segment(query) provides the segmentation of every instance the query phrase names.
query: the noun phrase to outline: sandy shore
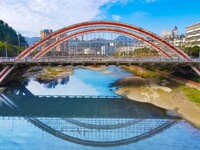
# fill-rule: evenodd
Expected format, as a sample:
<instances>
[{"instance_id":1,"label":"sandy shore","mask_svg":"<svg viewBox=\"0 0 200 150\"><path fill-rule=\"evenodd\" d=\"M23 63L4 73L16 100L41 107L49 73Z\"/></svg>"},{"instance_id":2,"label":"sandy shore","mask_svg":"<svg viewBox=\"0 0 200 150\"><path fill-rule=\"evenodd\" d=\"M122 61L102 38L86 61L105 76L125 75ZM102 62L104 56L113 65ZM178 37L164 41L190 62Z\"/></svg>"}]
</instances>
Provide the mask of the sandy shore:
<instances>
[{"instance_id":1,"label":"sandy shore","mask_svg":"<svg viewBox=\"0 0 200 150\"><path fill-rule=\"evenodd\" d=\"M124 87L117 89L116 93L120 95L126 95L129 99L141 102L150 103L156 106L169 110L177 112L181 117L187 120L199 128L200 128L200 107L195 104L187 99L178 87L166 80L158 81L155 79L146 79L138 77L129 77L121 79L115 84Z\"/></svg>"}]
</instances>

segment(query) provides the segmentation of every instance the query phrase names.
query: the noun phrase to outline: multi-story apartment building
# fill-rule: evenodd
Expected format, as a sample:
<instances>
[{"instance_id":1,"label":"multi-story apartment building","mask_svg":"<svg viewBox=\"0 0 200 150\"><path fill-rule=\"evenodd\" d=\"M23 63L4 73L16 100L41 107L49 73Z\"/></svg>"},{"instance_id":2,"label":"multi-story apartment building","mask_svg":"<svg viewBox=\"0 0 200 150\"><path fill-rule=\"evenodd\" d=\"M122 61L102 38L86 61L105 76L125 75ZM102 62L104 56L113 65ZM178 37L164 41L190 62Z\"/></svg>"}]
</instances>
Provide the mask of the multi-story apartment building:
<instances>
[{"instance_id":1,"label":"multi-story apartment building","mask_svg":"<svg viewBox=\"0 0 200 150\"><path fill-rule=\"evenodd\" d=\"M187 27L186 28L186 46L190 47L195 46L200 46L200 22L195 24L194 24Z\"/></svg>"},{"instance_id":2,"label":"multi-story apartment building","mask_svg":"<svg viewBox=\"0 0 200 150\"><path fill-rule=\"evenodd\" d=\"M44 29L40 31L40 39L41 39L50 35L54 32L53 31L52 29ZM63 48L64 46L63 42L62 44L57 46L53 52L57 51L58 52L59 52L65 48ZM47 46L45 45L43 45L42 48L43 49Z\"/></svg>"},{"instance_id":3,"label":"multi-story apartment building","mask_svg":"<svg viewBox=\"0 0 200 150\"><path fill-rule=\"evenodd\" d=\"M169 42L172 44L177 47L178 47L182 49L185 45L185 36L184 35L180 35L178 36Z\"/></svg>"},{"instance_id":4,"label":"multi-story apartment building","mask_svg":"<svg viewBox=\"0 0 200 150\"><path fill-rule=\"evenodd\" d=\"M47 36L48 36L53 33L53 30L49 29L43 29L45 30L41 30L40 33L40 37L41 39Z\"/></svg>"}]
</instances>

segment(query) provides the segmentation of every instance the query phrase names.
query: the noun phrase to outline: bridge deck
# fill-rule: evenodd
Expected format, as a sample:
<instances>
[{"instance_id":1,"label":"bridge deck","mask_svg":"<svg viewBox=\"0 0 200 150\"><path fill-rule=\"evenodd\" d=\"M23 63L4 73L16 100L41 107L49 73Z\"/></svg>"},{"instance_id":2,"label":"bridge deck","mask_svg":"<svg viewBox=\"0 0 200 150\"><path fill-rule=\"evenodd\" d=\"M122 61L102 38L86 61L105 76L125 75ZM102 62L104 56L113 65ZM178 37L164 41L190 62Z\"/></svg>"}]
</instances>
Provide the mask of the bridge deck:
<instances>
[{"instance_id":1,"label":"bridge deck","mask_svg":"<svg viewBox=\"0 0 200 150\"><path fill-rule=\"evenodd\" d=\"M57 65L92 65L96 64L101 65L121 65L148 64L172 64L177 65L181 64L184 65L188 64L198 66L200 65L200 59L192 59L189 61L184 60L176 58L172 59L162 58L125 58L105 57L91 57L93 58L87 57L83 57L64 58L60 57L62 58L43 58L35 60L31 59L33 58L29 58L19 61L15 61L15 58L0 58L0 65L48 65L52 64Z\"/></svg>"}]
</instances>

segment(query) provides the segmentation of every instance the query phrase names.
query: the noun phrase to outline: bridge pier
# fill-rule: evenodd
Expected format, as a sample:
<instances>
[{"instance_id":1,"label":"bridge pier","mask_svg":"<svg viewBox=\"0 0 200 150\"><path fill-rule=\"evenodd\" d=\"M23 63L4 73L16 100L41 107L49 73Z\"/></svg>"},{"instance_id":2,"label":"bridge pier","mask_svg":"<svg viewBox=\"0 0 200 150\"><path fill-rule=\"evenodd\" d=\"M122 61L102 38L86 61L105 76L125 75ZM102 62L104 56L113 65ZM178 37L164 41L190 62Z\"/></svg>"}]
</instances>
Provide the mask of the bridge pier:
<instances>
[{"instance_id":1,"label":"bridge pier","mask_svg":"<svg viewBox=\"0 0 200 150\"><path fill-rule=\"evenodd\" d=\"M200 76L200 67L194 67L190 65L193 70Z\"/></svg>"},{"instance_id":2,"label":"bridge pier","mask_svg":"<svg viewBox=\"0 0 200 150\"><path fill-rule=\"evenodd\" d=\"M6 66L0 73L0 84L7 76L14 68L14 66L10 67L12 66Z\"/></svg>"}]
</instances>

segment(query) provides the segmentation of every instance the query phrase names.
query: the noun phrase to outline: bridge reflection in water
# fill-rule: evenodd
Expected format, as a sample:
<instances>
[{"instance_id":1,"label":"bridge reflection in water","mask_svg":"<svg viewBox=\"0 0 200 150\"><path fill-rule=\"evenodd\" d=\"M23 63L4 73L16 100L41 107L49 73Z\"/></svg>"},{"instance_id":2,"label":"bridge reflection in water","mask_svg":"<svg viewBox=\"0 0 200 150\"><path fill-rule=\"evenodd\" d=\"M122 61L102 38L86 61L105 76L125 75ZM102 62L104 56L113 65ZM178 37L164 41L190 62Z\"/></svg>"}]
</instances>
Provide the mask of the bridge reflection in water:
<instances>
[{"instance_id":1,"label":"bridge reflection in water","mask_svg":"<svg viewBox=\"0 0 200 150\"><path fill-rule=\"evenodd\" d=\"M44 131L61 139L78 144L99 147L104 147L124 145L144 140L160 133L179 121L166 115L164 110L160 109L149 104L140 103L117 97L92 97L94 98L86 97L80 97L58 96L54 97L52 96L42 97L34 95L22 85L18 84L8 88L1 94L0 99L2 102L0 109L0 116L7 117L23 117L36 126Z\"/></svg>"}]
</instances>

